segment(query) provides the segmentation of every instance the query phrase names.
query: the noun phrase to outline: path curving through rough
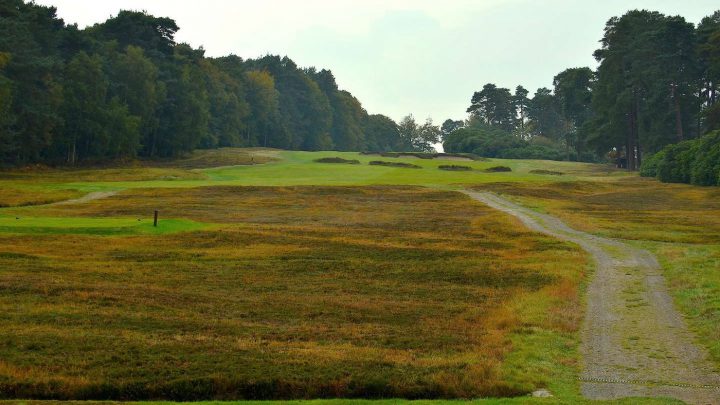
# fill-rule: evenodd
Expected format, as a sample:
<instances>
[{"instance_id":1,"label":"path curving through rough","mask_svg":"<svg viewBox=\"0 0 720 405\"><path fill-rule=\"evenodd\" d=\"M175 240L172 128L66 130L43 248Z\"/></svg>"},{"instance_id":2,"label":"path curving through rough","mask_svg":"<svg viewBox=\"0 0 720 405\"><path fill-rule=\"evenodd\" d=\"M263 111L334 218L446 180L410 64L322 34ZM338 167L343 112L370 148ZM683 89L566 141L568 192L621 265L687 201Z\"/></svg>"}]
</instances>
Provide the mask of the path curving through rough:
<instances>
[{"instance_id":1,"label":"path curving through rough","mask_svg":"<svg viewBox=\"0 0 720 405\"><path fill-rule=\"evenodd\" d=\"M44 205L48 206L68 205L75 204L80 204L92 201L111 197L117 193L117 191L106 191L102 192L92 192L78 198L60 201Z\"/></svg>"},{"instance_id":2,"label":"path curving through rough","mask_svg":"<svg viewBox=\"0 0 720 405\"><path fill-rule=\"evenodd\" d=\"M464 191L468 196L489 206L517 217L530 229L576 244L592 255L596 264L596 270L588 286L586 315L581 336L582 371L580 376L582 393L587 399L607 400L631 397L671 397L693 404L720 404L720 375L709 360L705 349L697 345L682 316L676 309L668 292L656 258L649 252L619 241L574 230L557 218L531 210L492 193Z\"/></svg>"}]
</instances>

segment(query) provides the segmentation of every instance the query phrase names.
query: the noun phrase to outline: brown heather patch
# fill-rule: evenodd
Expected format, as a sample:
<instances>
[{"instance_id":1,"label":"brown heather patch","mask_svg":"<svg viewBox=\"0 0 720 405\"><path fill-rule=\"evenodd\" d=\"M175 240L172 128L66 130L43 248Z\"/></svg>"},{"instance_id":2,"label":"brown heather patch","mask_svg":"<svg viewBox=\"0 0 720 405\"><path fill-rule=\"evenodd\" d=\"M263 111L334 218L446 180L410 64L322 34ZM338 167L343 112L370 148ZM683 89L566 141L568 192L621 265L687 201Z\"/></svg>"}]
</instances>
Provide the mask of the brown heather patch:
<instances>
[{"instance_id":1,"label":"brown heather patch","mask_svg":"<svg viewBox=\"0 0 720 405\"><path fill-rule=\"evenodd\" d=\"M526 381L507 381L499 370L510 349L510 333L530 322L527 315L518 314L519 303L531 297L548 297L549 301L577 302L577 284L586 259L579 251L555 240L525 231L519 223L457 193L406 187L210 187L190 189L128 190L109 198L76 205L33 208L36 216L127 216L147 218L154 208L161 209L161 218L187 218L218 225L208 230L160 236L0 235L0 394L7 398L104 399L249 399L343 397L448 398L526 394ZM548 315L538 306L532 322L562 331L575 327L560 319L578 319L578 305L567 305Z\"/></svg>"},{"instance_id":2,"label":"brown heather patch","mask_svg":"<svg viewBox=\"0 0 720 405\"><path fill-rule=\"evenodd\" d=\"M29 206L47 204L70 199L80 197L83 193L73 190L60 190L38 189L17 188L4 185L0 183L0 208L9 207Z\"/></svg>"}]
</instances>

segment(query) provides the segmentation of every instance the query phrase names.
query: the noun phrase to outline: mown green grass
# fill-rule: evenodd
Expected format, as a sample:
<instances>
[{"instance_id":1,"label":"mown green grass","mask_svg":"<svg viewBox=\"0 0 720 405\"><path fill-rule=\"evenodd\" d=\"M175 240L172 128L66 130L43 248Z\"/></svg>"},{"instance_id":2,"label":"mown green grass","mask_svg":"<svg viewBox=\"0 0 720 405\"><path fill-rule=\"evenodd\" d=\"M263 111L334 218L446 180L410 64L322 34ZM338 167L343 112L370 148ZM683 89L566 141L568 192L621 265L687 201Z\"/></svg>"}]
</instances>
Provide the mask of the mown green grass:
<instances>
[{"instance_id":1,"label":"mown green grass","mask_svg":"<svg viewBox=\"0 0 720 405\"><path fill-rule=\"evenodd\" d=\"M163 234L201 230L210 225L184 219L163 219L159 221L157 226L153 226L153 218L96 218L74 217L30 217L16 216L4 217L0 216L0 233L41 235L42 234L80 234L106 236L150 234Z\"/></svg>"},{"instance_id":2,"label":"mown green grass","mask_svg":"<svg viewBox=\"0 0 720 405\"><path fill-rule=\"evenodd\" d=\"M186 188L213 185L259 186L321 185L344 186L383 185L411 185L446 188L459 187L466 184L476 184L500 182L531 182L546 181L549 177L567 181L590 178L598 180L626 176L625 172L598 165L542 161L507 161L490 159L486 161L463 161L459 164L471 167L475 170L464 172L450 172L437 169L439 165L455 164L452 160L438 159L382 158L386 160L413 164L422 167L411 171L405 168L371 165L370 161L378 160L377 156L346 152L308 152L266 151L255 151L260 154L257 159L267 159L265 164L230 166L202 169L192 169L172 174L170 178L159 169L147 173L140 169L106 169L95 171L96 179L91 178L93 171L85 171L81 182L77 181L74 172L63 171L50 176L25 174L22 181L26 184L41 184L48 190L78 190L86 192L135 188ZM356 165L332 165L314 162L314 160L328 157L339 157L344 159L361 161ZM512 173L488 173L483 171L499 164L511 167ZM561 171L567 174L560 176L552 176L529 173L537 169ZM206 156L205 165L211 165L212 161Z\"/></svg>"}]
</instances>

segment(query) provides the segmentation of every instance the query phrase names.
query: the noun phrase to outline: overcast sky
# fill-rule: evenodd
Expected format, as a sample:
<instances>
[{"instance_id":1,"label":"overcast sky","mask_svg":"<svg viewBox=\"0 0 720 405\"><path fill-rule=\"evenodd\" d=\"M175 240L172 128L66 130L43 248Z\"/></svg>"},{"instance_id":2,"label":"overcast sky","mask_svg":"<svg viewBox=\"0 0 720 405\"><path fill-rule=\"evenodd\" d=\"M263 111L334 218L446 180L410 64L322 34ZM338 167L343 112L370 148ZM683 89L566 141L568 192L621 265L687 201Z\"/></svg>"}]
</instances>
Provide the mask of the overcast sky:
<instances>
[{"instance_id":1,"label":"overcast sky","mask_svg":"<svg viewBox=\"0 0 720 405\"><path fill-rule=\"evenodd\" d=\"M512 89L520 83L532 92L539 87L551 87L553 76L567 67L596 66L591 53L597 48L606 20L631 8L646 8L684 17L694 23L720 7L718 0L370 0L213 0L193 1L171 0L39 0L35 3L57 6L59 16L82 27L103 21L122 9L145 10L152 14L174 18L181 28L175 39L197 47L203 46L210 57L233 53L244 58L253 58L269 53L289 56L301 66L313 66L332 69L341 88L351 91L370 113L383 113L397 120L411 112L420 120L431 117L440 122L447 118L463 119L472 94L488 82Z\"/></svg>"}]
</instances>

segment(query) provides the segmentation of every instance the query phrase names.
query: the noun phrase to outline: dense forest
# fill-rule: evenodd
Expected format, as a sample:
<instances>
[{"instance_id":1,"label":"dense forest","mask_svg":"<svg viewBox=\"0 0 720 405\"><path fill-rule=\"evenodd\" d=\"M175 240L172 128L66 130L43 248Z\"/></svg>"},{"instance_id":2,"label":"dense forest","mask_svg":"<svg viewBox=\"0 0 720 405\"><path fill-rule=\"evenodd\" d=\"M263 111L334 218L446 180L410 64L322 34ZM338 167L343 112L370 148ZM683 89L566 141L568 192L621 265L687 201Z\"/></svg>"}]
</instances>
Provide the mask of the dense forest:
<instances>
[{"instance_id":1,"label":"dense forest","mask_svg":"<svg viewBox=\"0 0 720 405\"><path fill-rule=\"evenodd\" d=\"M317 150L425 150L438 141L439 129L430 122L420 126L410 115L402 127L384 115L369 115L351 93L339 89L330 70L301 69L289 58L269 55L255 60L245 60L233 55L217 58L204 57L204 51L175 41L174 37L179 28L172 19L156 17L143 12L123 11L103 23L81 30L75 25L68 25L56 16L56 9L18 0L0 0L0 164L11 165L34 163L71 164L143 157L173 157L195 149L228 146L263 146L290 149Z\"/></svg>"},{"instance_id":2,"label":"dense forest","mask_svg":"<svg viewBox=\"0 0 720 405\"><path fill-rule=\"evenodd\" d=\"M352 94L339 88L331 71L298 67L290 58L270 55L247 61L233 55L215 58L173 39L179 28L173 20L134 11L123 11L106 21L82 30L57 18L55 9L20 0L0 0L0 164L7 166L33 163L74 164L126 159L175 157L198 148L233 146L259 146L305 150L384 151L429 151L442 139L446 152L466 152L488 157L592 161L611 161L620 166L668 181L719 184L717 135L712 131L720 128L720 10L702 20L697 26L680 17L639 9L609 20L594 56L599 67L568 68L554 76L552 89L540 88L532 94L521 85L512 90L489 83L471 96L468 119L435 125L431 120L419 124L410 114L398 123L383 115L370 115ZM704 153L701 164L693 163L697 149ZM700 166L715 173L699 176Z\"/></svg>"},{"instance_id":3,"label":"dense forest","mask_svg":"<svg viewBox=\"0 0 720 405\"><path fill-rule=\"evenodd\" d=\"M609 159L632 170L640 169L645 156L656 154L669 145L700 137L720 127L720 11L702 19L697 27L680 16L666 16L658 12L634 10L608 21L598 50L593 53L599 65L595 71L587 67L567 69L554 76L553 89L539 88L531 98L525 88L519 86L513 91L489 83L473 95L468 112L470 116L466 122L447 121L443 126L451 129L444 137L445 150L451 152L473 152L481 155L514 158L538 158L592 161ZM675 155L677 148L691 150L697 145L718 150L717 136L711 136L701 142L685 142L676 148L671 146L664 155ZM660 157L647 162L654 166ZM717 169L714 174L717 185Z\"/></svg>"}]
</instances>

